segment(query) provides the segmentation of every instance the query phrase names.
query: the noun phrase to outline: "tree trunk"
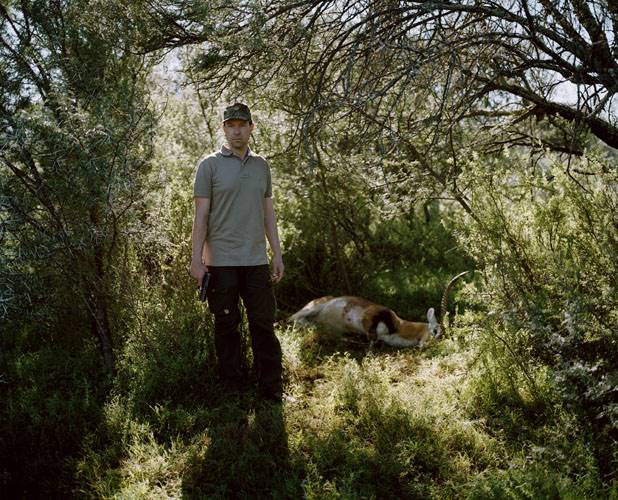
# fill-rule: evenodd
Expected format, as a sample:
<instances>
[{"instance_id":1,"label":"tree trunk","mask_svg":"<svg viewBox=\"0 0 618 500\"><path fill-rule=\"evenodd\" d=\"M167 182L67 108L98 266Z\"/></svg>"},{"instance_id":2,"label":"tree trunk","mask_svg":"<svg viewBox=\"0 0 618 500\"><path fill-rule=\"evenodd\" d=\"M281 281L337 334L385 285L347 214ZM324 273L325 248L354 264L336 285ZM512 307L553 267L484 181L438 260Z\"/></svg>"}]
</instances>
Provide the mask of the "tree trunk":
<instances>
[{"instance_id":1,"label":"tree trunk","mask_svg":"<svg viewBox=\"0 0 618 500\"><path fill-rule=\"evenodd\" d=\"M112 335L108 312L109 306L107 298L105 254L105 249L101 243L94 246L94 274L89 295L91 302L90 309L93 319L93 332L98 341L100 350L103 358L105 367L109 375L115 375L116 370L115 363L115 358L113 350ZM99 222L96 212L92 210L91 218L95 224Z\"/></svg>"},{"instance_id":2,"label":"tree trunk","mask_svg":"<svg viewBox=\"0 0 618 500\"><path fill-rule=\"evenodd\" d=\"M115 359L107 310L105 299L95 292L92 297L92 301L90 306L92 318L92 330L93 334L97 340L107 373L112 376L116 374Z\"/></svg>"},{"instance_id":3,"label":"tree trunk","mask_svg":"<svg viewBox=\"0 0 618 500\"><path fill-rule=\"evenodd\" d=\"M351 287L345 263L341 250L338 238L336 225L332 218L330 218L329 222L331 243L334 251L338 271L344 286L344 290L347 295L351 294ZM329 192L326 180L326 175L324 171L324 167L318 146L314 143L313 145L317 160L318 166L318 178L322 186L323 193L327 198Z\"/></svg>"},{"instance_id":4,"label":"tree trunk","mask_svg":"<svg viewBox=\"0 0 618 500\"><path fill-rule=\"evenodd\" d=\"M351 286L344 259L343 257L338 239L337 230L335 223L331 220L330 225L330 229L331 241L335 254L336 261L338 270L340 276L343 281L344 289L346 295L351 295Z\"/></svg>"}]
</instances>

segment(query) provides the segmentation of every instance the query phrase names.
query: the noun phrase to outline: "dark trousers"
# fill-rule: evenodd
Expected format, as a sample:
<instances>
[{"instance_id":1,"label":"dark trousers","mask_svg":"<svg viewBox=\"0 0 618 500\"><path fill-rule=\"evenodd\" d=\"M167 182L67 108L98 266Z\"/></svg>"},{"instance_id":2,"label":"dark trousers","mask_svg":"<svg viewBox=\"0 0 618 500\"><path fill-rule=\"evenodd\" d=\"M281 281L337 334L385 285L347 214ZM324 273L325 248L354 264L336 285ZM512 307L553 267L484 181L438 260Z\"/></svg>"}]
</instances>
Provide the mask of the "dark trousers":
<instances>
[{"instance_id":1,"label":"dark trousers","mask_svg":"<svg viewBox=\"0 0 618 500\"><path fill-rule=\"evenodd\" d=\"M241 358L241 340L238 327L241 321L241 314L239 308L239 298L242 298L248 319L254 362L254 368L257 378L259 392L267 395L282 391L281 346L274 332L276 304L268 264L259 266L208 266L211 275L207 297L210 311L214 314L215 324L215 347L218 360L218 370L222 381L233 385L242 384L243 378Z\"/></svg>"}]
</instances>

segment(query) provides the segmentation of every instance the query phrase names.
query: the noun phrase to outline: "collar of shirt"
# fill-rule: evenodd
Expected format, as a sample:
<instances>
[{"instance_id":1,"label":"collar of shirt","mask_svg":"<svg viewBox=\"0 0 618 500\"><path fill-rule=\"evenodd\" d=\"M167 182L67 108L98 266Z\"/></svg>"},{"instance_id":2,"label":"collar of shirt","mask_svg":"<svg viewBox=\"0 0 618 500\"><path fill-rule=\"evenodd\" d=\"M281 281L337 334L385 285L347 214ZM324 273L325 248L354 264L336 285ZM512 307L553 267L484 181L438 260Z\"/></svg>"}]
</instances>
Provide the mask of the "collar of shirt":
<instances>
[{"instance_id":1,"label":"collar of shirt","mask_svg":"<svg viewBox=\"0 0 618 500\"><path fill-rule=\"evenodd\" d=\"M221 153L222 155L227 157L236 156L231 150L224 145L222 145L221 148ZM249 147L245 156L245 157L241 159L244 163L248 158L252 156L256 156L256 155Z\"/></svg>"}]
</instances>

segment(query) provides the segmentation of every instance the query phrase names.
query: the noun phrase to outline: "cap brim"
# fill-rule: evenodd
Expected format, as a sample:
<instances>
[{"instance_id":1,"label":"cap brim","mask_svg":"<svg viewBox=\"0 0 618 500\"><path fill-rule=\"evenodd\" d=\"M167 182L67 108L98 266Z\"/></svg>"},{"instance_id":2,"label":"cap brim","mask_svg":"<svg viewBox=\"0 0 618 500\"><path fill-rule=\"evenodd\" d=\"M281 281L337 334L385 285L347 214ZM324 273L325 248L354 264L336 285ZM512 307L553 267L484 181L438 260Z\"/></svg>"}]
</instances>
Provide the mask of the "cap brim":
<instances>
[{"instance_id":1,"label":"cap brim","mask_svg":"<svg viewBox=\"0 0 618 500\"><path fill-rule=\"evenodd\" d=\"M234 115L232 116L224 117L223 123L224 122L231 120L239 120L251 122L251 118L246 116L247 115Z\"/></svg>"}]
</instances>

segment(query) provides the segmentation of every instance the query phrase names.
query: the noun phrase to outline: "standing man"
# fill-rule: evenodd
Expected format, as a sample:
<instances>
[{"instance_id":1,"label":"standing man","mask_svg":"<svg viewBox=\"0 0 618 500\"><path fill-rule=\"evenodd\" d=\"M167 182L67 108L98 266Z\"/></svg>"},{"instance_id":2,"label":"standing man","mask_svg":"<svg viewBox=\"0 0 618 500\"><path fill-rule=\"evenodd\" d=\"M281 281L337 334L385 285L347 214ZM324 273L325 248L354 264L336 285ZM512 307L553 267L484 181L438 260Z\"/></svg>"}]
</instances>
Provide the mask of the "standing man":
<instances>
[{"instance_id":1,"label":"standing man","mask_svg":"<svg viewBox=\"0 0 618 500\"><path fill-rule=\"evenodd\" d=\"M215 318L215 345L221 382L232 389L242 389L244 382L241 366L241 345L238 327L241 321L238 298L241 297L247 313L259 396L272 400L280 400L282 395L281 347L274 333L274 326L276 304L272 284L282 280L284 269L273 203L270 168L267 161L249 149L249 142L254 126L250 110L245 104L237 103L225 108L222 126L226 141L221 150L206 157L198 166L194 187L195 213L192 234L192 253L191 274L200 286L206 271L211 273L207 295L209 307ZM271 273L266 252L265 235L273 253Z\"/></svg>"}]
</instances>

